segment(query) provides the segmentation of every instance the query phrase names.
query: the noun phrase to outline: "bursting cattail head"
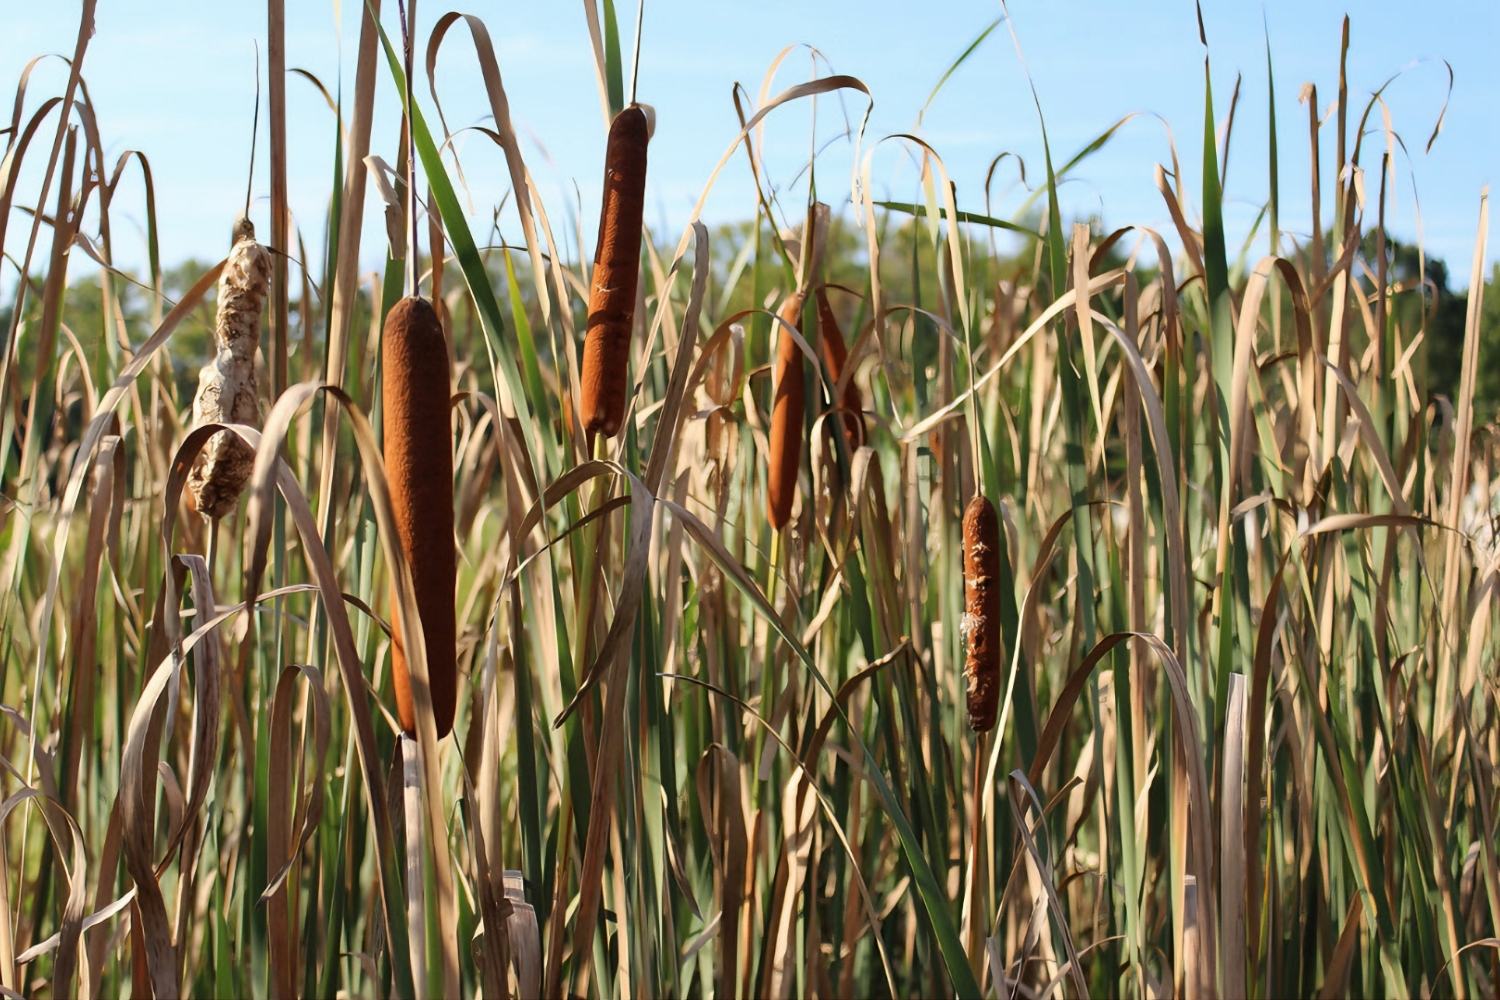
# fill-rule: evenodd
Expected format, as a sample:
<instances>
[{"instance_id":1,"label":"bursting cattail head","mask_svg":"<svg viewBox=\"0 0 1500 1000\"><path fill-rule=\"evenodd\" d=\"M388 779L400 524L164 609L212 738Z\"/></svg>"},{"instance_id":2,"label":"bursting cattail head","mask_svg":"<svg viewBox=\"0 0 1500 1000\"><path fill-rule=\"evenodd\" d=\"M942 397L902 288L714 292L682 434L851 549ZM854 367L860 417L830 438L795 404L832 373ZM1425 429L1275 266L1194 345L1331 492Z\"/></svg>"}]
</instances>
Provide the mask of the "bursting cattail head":
<instances>
[{"instance_id":1,"label":"bursting cattail head","mask_svg":"<svg viewBox=\"0 0 1500 1000\"><path fill-rule=\"evenodd\" d=\"M805 374L800 350L788 329L777 323L779 335L774 369L773 402L769 440L768 499L768 518L773 529L779 532L789 520L796 493L801 455L805 401ZM799 327L805 295L799 289L784 302L778 314L782 322L793 327Z\"/></svg>"},{"instance_id":2,"label":"bursting cattail head","mask_svg":"<svg viewBox=\"0 0 1500 1000\"><path fill-rule=\"evenodd\" d=\"M259 342L259 320L269 288L272 265L270 253L255 240L254 225L246 218L242 217L235 223L233 245L220 279L214 338L219 349L228 349L238 357L253 359Z\"/></svg>"},{"instance_id":3,"label":"bursting cattail head","mask_svg":"<svg viewBox=\"0 0 1500 1000\"><path fill-rule=\"evenodd\" d=\"M618 432L624 419L628 386L628 358L638 278L649 129L647 117L641 108L633 104L616 115L609 130L598 241L592 279L581 378L581 410L586 430L611 436Z\"/></svg>"},{"instance_id":4,"label":"bursting cattail head","mask_svg":"<svg viewBox=\"0 0 1500 1000\"><path fill-rule=\"evenodd\" d=\"M965 593L965 611L959 628L967 646L965 668L967 710L971 729L978 732L988 731L995 726L1000 683L1000 537L998 517L994 507L984 496L976 495L968 502L963 519L963 558Z\"/></svg>"},{"instance_id":5,"label":"bursting cattail head","mask_svg":"<svg viewBox=\"0 0 1500 1000\"><path fill-rule=\"evenodd\" d=\"M234 229L235 241L220 276L214 333L216 357L202 368L193 406L193 426L214 422L254 425L260 421L255 366L261 313L267 296L271 275L271 254L255 241L253 224L241 217ZM197 456L188 477L189 504L207 519L219 519L232 511L250 478L255 452L238 437L226 431L214 435Z\"/></svg>"},{"instance_id":6,"label":"bursting cattail head","mask_svg":"<svg viewBox=\"0 0 1500 1000\"><path fill-rule=\"evenodd\" d=\"M820 286L816 293L816 300L819 329L819 339L835 391L847 362L847 349L825 288ZM851 376L837 404L841 412L841 420L850 449L857 449L863 440L862 401L860 390Z\"/></svg>"},{"instance_id":7,"label":"bursting cattail head","mask_svg":"<svg viewBox=\"0 0 1500 1000\"><path fill-rule=\"evenodd\" d=\"M439 739L451 730L456 694L456 584L449 354L438 314L426 299L410 295L396 303L385 319L382 342L382 412L383 454L399 545L410 568L425 647L436 731ZM409 668L397 615L393 614L392 670L399 719L406 733L415 733L416 723Z\"/></svg>"}]
</instances>

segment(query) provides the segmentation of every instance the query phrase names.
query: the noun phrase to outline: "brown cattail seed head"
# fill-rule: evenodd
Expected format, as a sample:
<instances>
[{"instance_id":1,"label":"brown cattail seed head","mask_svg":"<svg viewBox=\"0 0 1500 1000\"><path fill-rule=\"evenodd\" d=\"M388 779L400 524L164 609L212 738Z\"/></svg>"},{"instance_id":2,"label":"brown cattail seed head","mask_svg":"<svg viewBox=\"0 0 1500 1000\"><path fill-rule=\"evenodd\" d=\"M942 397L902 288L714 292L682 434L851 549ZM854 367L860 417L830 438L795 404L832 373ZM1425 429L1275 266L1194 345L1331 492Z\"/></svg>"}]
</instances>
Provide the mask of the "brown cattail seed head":
<instances>
[{"instance_id":1,"label":"brown cattail seed head","mask_svg":"<svg viewBox=\"0 0 1500 1000\"><path fill-rule=\"evenodd\" d=\"M835 390L847 363L847 349L824 286L816 291L816 300L819 329L819 338L831 380ZM863 441L862 400L860 390L851 376L837 405L842 412L841 420L850 449L858 448Z\"/></svg>"},{"instance_id":2,"label":"brown cattail seed head","mask_svg":"<svg viewBox=\"0 0 1500 1000\"><path fill-rule=\"evenodd\" d=\"M648 125L645 113L636 105L623 109L612 122L608 137L599 234L593 271L581 379L581 409L586 430L612 436L618 432L624 419L628 386L628 364L634 305L637 291L647 157Z\"/></svg>"},{"instance_id":3,"label":"brown cattail seed head","mask_svg":"<svg viewBox=\"0 0 1500 1000\"><path fill-rule=\"evenodd\" d=\"M216 422L256 425L260 419L255 367L260 318L271 280L271 260L269 252L255 241L253 226L243 217L235 226L235 241L220 278L215 329L215 359L202 369L193 407L193 426ZM238 437L226 431L214 435L197 456L187 481L190 504L207 519L218 519L231 512L250 478L255 452Z\"/></svg>"},{"instance_id":4,"label":"brown cattail seed head","mask_svg":"<svg viewBox=\"0 0 1500 1000\"><path fill-rule=\"evenodd\" d=\"M440 321L431 304L421 297L404 297L391 309L384 323L382 365L383 454L399 545L410 568L426 652L435 726L439 739L451 730L456 692L455 550L449 356ZM415 733L416 724L409 669L397 615L393 614L392 670L399 719L406 733Z\"/></svg>"},{"instance_id":5,"label":"brown cattail seed head","mask_svg":"<svg viewBox=\"0 0 1500 1000\"><path fill-rule=\"evenodd\" d=\"M777 323L779 334L774 370L774 394L769 441L770 459L768 474L768 518L773 529L779 532L789 520L796 493L801 455L805 400L805 376L801 351L789 331ZM798 290L785 301L778 314L783 324L799 327L805 294Z\"/></svg>"},{"instance_id":6,"label":"brown cattail seed head","mask_svg":"<svg viewBox=\"0 0 1500 1000\"><path fill-rule=\"evenodd\" d=\"M976 731L988 731L995 726L1000 683L1000 614L999 523L995 508L985 497L976 495L966 507L963 519L963 537L965 600L966 609L959 628L967 643L965 672L967 705L970 727Z\"/></svg>"}]
</instances>

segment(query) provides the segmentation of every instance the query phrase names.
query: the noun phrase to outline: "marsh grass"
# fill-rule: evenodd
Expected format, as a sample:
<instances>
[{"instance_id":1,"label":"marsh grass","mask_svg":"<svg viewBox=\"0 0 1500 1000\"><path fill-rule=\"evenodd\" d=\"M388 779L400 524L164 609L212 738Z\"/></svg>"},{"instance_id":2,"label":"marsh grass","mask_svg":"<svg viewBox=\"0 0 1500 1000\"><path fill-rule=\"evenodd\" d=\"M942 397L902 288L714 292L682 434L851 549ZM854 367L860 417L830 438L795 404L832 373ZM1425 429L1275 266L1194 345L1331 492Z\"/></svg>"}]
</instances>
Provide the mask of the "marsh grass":
<instances>
[{"instance_id":1,"label":"marsh grass","mask_svg":"<svg viewBox=\"0 0 1500 1000\"><path fill-rule=\"evenodd\" d=\"M1496 802L1494 434L1474 416L1489 202L1476 191L1476 237L1457 397L1431 395L1423 377L1425 286L1391 277L1384 225L1394 129L1340 72L1330 116L1307 94L1313 232L1283 231L1277 153L1295 142L1270 116L1270 202L1236 254L1221 217L1231 136L1249 125L1216 104L1206 55L1201 160L1190 166L1172 145L1152 171L1175 230L1065 228L1056 186L1129 122L1117 122L1068 159L1031 165L1040 182L1010 219L950 183L939 151L911 134L874 141L863 82L827 71L788 85L790 51L734 100L741 119L681 236L647 231L629 341L629 392L619 435L589 442L578 402L591 258L535 193L485 22L445 13L416 61L400 58L392 11L366 4L349 90L334 87L339 137L325 221L289 215L286 128L282 0L268 2L271 297L263 335L264 424L190 426L191 389L172 365L191 328L204 328L222 261L169 299L156 249L148 157L105 159L85 89L94 0L86 0L65 87L45 96L18 82L0 176L0 252L17 274L1 371L0 750L0 985L22 995L994 995L1492 995L1500 988ZM407 274L436 307L452 347L458 694L452 739L437 739L425 654L412 651L415 736L402 736L392 691L390 626L418 619L381 456L379 329ZM470 227L435 71L462 44L477 56L521 242ZM966 723L962 509L977 494L998 507L999 724L977 737ZM211 531L182 501L189 470L214 434L233 434L256 451L246 498ZM634 97L616 5L585 3L605 125ZM802 140L777 110L812 102L848 113L797 178L770 177L763 151ZM147 184L148 271L118 272L109 202L126 176ZM404 95L417 171L371 157L371 115L381 74ZM732 162L756 180L751 227L712 234L696 214ZM777 432L801 445L785 524L770 524L765 499ZM773 431L773 356L806 375L800 426ZM359 266L382 249L360 223L370 176L389 210L383 270L367 283ZM874 196L902 154L920 167L909 202ZM417 174L431 255L421 260L406 185ZM101 312L69 311L72 280L98 284ZM799 234L817 217L828 251L821 272ZM820 323L775 311L817 289ZM848 178L819 161L832 148L851 154Z\"/></svg>"}]
</instances>

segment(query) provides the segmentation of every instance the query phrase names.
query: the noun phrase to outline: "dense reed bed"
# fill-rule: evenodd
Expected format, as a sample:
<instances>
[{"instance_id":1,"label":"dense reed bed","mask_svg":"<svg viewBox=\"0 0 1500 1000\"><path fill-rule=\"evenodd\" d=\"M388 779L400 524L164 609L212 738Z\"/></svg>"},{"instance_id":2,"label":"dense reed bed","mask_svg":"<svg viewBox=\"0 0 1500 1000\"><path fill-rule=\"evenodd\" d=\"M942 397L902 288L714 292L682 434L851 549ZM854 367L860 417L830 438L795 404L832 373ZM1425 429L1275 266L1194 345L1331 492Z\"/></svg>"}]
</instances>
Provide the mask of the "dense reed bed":
<instances>
[{"instance_id":1,"label":"dense reed bed","mask_svg":"<svg viewBox=\"0 0 1500 1000\"><path fill-rule=\"evenodd\" d=\"M1476 411L1489 207L1481 192L1456 393L1439 394L1428 379L1429 283L1400 269L1384 224L1393 129L1431 130L1431 122L1390 124L1344 73L1296 126L1266 121L1273 150L1313 138L1310 172L1279 177L1252 233L1225 234L1222 151L1242 128L1205 87L1202 132L1138 167L1158 185L1173 232L1064 223L1056 187L1122 124L1068 158L1027 165L1034 190L1012 217L994 218L982 193L951 187L939 149L863 133L867 88L852 76L768 79L719 165L756 178L751 227L640 229L647 117L633 102L614 4L584 6L613 148L600 248L568 236L531 184L485 23L451 14L412 44L429 78L407 89L392 5L368 4L340 104L341 136L288 136L281 0L267 4L269 199L256 202L272 262L259 342L259 407L194 421L194 373L207 362L221 262L170 283L153 250L145 274L105 267L121 247L110 204L120 183L151 185L147 155L105 158L86 93L94 0L86 0L65 87L47 94L18 82L0 170L0 266L13 270L0 375L0 986L26 996L655 996L1493 995L1500 989L1497 806L1495 435ZM510 180L505 240L490 239L454 188L459 165L431 73L465 46L478 58ZM423 213L367 170L384 152L370 134L379 76L407 96ZM324 220L288 215L286 143L342 142ZM185 499L203 452L254 450L241 499L209 523ZM808 143L780 109L840 99L852 115L840 142ZM771 178L763 154L775 142L850 157L855 168ZM919 167L909 203L875 200L899 146ZM1318 205L1312 233L1282 231L1280 197ZM387 198L389 233L361 232L361 204ZM420 623L426 651L395 658L402 623Z\"/></svg>"}]
</instances>

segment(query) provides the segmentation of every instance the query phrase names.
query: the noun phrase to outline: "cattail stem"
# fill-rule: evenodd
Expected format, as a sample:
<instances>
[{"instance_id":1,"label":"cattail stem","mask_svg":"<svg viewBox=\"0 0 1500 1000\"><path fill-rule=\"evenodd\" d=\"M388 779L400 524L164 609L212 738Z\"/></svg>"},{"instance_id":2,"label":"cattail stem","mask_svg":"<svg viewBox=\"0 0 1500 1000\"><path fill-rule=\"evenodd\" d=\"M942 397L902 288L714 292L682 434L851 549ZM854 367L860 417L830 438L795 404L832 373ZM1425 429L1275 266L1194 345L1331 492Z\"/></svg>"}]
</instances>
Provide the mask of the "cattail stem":
<instances>
[{"instance_id":1,"label":"cattail stem","mask_svg":"<svg viewBox=\"0 0 1500 1000\"><path fill-rule=\"evenodd\" d=\"M426 908L424 887L427 883L423 837L422 771L417 740L408 733L397 738L401 763L401 778L404 838L404 856L407 879L407 916L409 931L408 945L413 974L412 981L416 997L421 1000L428 995L426 970Z\"/></svg>"},{"instance_id":2,"label":"cattail stem","mask_svg":"<svg viewBox=\"0 0 1500 1000\"><path fill-rule=\"evenodd\" d=\"M641 45L643 29L645 0L638 0L633 52L631 80L629 95L629 100L632 105L636 103L637 90L641 51Z\"/></svg>"},{"instance_id":3,"label":"cattail stem","mask_svg":"<svg viewBox=\"0 0 1500 1000\"><path fill-rule=\"evenodd\" d=\"M777 532L772 534L767 560L767 578L764 588L767 601L774 607L778 595L779 569L781 560L782 544L781 534Z\"/></svg>"},{"instance_id":4,"label":"cattail stem","mask_svg":"<svg viewBox=\"0 0 1500 1000\"><path fill-rule=\"evenodd\" d=\"M981 929L985 906L982 886L987 877L986 848L984 841L983 806L984 784L988 740L985 732L976 734L972 771L971 786L973 799L969 843L970 847L968 893L964 915L966 952L978 978L983 979L985 962L981 944L983 937Z\"/></svg>"},{"instance_id":5,"label":"cattail stem","mask_svg":"<svg viewBox=\"0 0 1500 1000\"><path fill-rule=\"evenodd\" d=\"M415 155L412 122L413 109L412 88L413 64L411 38L414 28L415 0L412 1L409 19L405 0L397 0L402 32L404 72L404 96L403 139L406 157L407 233L407 266L405 270L406 296L417 296L419 283L419 242L418 238Z\"/></svg>"},{"instance_id":6,"label":"cattail stem","mask_svg":"<svg viewBox=\"0 0 1500 1000\"><path fill-rule=\"evenodd\" d=\"M586 635L592 635L591 627L596 607L596 594L605 577L608 549L607 520L601 517L583 528L582 547L592 561L591 584L580 588L577 614ZM608 477L596 477L591 482L585 507L591 512L601 510L609 500L611 485ZM588 455L591 460L602 460L607 458L606 438L589 431L587 437ZM580 642L576 647L575 668L582 677L594 652L591 642Z\"/></svg>"},{"instance_id":7,"label":"cattail stem","mask_svg":"<svg viewBox=\"0 0 1500 1000\"><path fill-rule=\"evenodd\" d=\"M253 108L251 137L246 189L242 217L249 218L252 197L255 157L257 148L260 101L260 80L258 39L253 42L254 56L253 70L254 88L254 104Z\"/></svg>"},{"instance_id":8,"label":"cattail stem","mask_svg":"<svg viewBox=\"0 0 1500 1000\"><path fill-rule=\"evenodd\" d=\"M780 531L772 531L766 565L766 579L762 588L769 606L776 609L780 596L780 575L783 556L783 537ZM754 759L760 759L766 738L763 730L758 728L754 736ZM767 679L763 677L763 687Z\"/></svg>"},{"instance_id":9,"label":"cattail stem","mask_svg":"<svg viewBox=\"0 0 1500 1000\"><path fill-rule=\"evenodd\" d=\"M599 232L592 278L581 379L580 402L585 428L612 438L620 429L624 420L629 382L629 353L639 270L649 125L644 112L634 104L617 114L609 130Z\"/></svg>"},{"instance_id":10,"label":"cattail stem","mask_svg":"<svg viewBox=\"0 0 1500 1000\"><path fill-rule=\"evenodd\" d=\"M215 569L219 545L219 519L212 519L208 525L208 533L205 548L205 558L211 580Z\"/></svg>"}]
</instances>

